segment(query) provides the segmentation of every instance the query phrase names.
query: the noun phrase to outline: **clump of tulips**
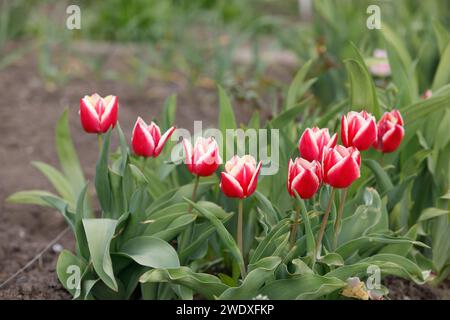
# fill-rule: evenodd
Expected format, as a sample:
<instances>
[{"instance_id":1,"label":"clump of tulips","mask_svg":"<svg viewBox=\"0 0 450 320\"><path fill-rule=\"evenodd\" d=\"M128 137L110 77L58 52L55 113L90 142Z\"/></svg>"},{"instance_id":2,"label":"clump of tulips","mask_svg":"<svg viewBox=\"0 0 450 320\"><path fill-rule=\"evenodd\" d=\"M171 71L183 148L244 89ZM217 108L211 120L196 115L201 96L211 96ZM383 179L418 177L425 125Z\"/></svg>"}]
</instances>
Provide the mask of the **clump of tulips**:
<instances>
[{"instance_id":1,"label":"clump of tulips","mask_svg":"<svg viewBox=\"0 0 450 320\"><path fill-rule=\"evenodd\" d=\"M362 270L372 264L384 270L403 270L413 262L382 252L382 248L399 243L410 245L419 243L405 237L393 237L386 222L388 218L379 194L371 187L349 193L350 188L362 175L362 159L371 147L384 153L393 152L398 149L404 136L404 123L399 110L387 111L376 124L375 116L366 111L348 113L341 118L340 134L331 134L328 128L305 128L298 141L298 156L288 160L286 177L279 186L279 177L286 173L281 171L271 176L260 176L263 162L250 155L235 155L228 159L222 159L219 143L212 137L200 137L193 141L185 137L181 143L184 154L184 165L178 165L168 158L170 138L177 131L171 122L164 123L164 131L154 122L148 124L139 116L132 131L130 145L118 122L119 105L117 97L94 94L81 99L79 113L82 127L86 132L98 135L100 144L95 181L96 196L100 205L100 212L94 210L92 197L79 165L68 130L66 111L58 123L57 145L64 145L61 163L64 172L58 174L66 189L52 180L60 196L46 192L18 194L29 203L44 204L58 209L67 221L76 238L76 252L63 251L58 259L57 272L62 284L76 299L94 299L111 298L192 299L194 294L211 299L250 299L261 295L270 299L333 298L353 297L367 299L371 297L382 298L385 293L381 290L369 290L359 279ZM119 152L109 152L112 132L118 132ZM421 269L410 269L408 277L424 282ZM73 266L80 269L82 277L74 282L70 272ZM220 276L209 274L209 268L213 265L221 271ZM340 190L341 196L336 210L335 191ZM51 178L49 170L43 172Z\"/></svg>"}]
</instances>

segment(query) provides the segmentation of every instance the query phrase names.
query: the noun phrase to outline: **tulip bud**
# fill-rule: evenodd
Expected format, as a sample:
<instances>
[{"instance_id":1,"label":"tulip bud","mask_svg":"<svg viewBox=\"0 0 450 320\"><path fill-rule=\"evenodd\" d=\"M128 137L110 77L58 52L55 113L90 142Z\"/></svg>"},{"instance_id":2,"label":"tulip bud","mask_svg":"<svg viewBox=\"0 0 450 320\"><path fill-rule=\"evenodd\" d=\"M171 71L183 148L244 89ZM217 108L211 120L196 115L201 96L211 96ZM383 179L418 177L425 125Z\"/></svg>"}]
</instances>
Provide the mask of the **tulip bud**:
<instances>
[{"instance_id":1,"label":"tulip bud","mask_svg":"<svg viewBox=\"0 0 450 320\"><path fill-rule=\"evenodd\" d=\"M116 124L118 116L118 97L110 95L104 98L96 93L90 96L86 96L80 100L80 110L79 110L81 122L84 129L87 133L94 133L99 134L107 132L112 127L114 128Z\"/></svg>"},{"instance_id":2,"label":"tulip bud","mask_svg":"<svg viewBox=\"0 0 450 320\"><path fill-rule=\"evenodd\" d=\"M321 166L319 162L315 160L310 162L302 158L296 158L294 162L290 159L289 163L288 172L288 176L287 187L289 194L293 197L295 196L294 189L302 199L308 199L312 197L318 190L321 184L322 177L321 170Z\"/></svg>"},{"instance_id":3,"label":"tulip bud","mask_svg":"<svg viewBox=\"0 0 450 320\"><path fill-rule=\"evenodd\" d=\"M382 117L378 123L377 127L378 133L377 141L374 143L374 147L384 153L394 152L399 147L404 135L403 120L401 115L398 110L393 110L390 112L386 112Z\"/></svg>"},{"instance_id":4,"label":"tulip bud","mask_svg":"<svg viewBox=\"0 0 450 320\"><path fill-rule=\"evenodd\" d=\"M328 148L324 149L322 165L323 173L323 181L328 184L336 188L348 188L353 182L353 181L360 177L360 166L361 162L360 153L356 148L352 147L347 148L337 144L334 148Z\"/></svg>"},{"instance_id":5,"label":"tulip bud","mask_svg":"<svg viewBox=\"0 0 450 320\"><path fill-rule=\"evenodd\" d=\"M217 143L212 137L206 138L201 137L196 140L194 148L188 140L184 139L183 141L186 159L185 158L185 162L189 171L194 174L200 176L209 176L213 174L218 168L222 161L219 152L219 148Z\"/></svg>"},{"instance_id":6,"label":"tulip bud","mask_svg":"<svg viewBox=\"0 0 450 320\"><path fill-rule=\"evenodd\" d=\"M365 111L362 111L359 113L352 111L346 115L342 116L341 127L341 137L343 145L347 147L353 146L354 147L361 151L369 149L372 144L376 141L377 137L377 127L375 119L373 116Z\"/></svg>"},{"instance_id":7,"label":"tulip bud","mask_svg":"<svg viewBox=\"0 0 450 320\"><path fill-rule=\"evenodd\" d=\"M225 164L225 172L222 172L221 177L221 189L226 196L236 198L245 198L253 194L257 187L258 177L262 163L260 162L256 166L256 161L252 156L248 155L241 157L236 155Z\"/></svg>"},{"instance_id":8,"label":"tulip bud","mask_svg":"<svg viewBox=\"0 0 450 320\"><path fill-rule=\"evenodd\" d=\"M161 152L165 144L174 131L176 127L172 127L168 130L161 136L160 128L153 122L148 126L143 119L139 117L136 122L132 135L132 145L133 151L136 155L146 157L157 157Z\"/></svg>"},{"instance_id":9,"label":"tulip bud","mask_svg":"<svg viewBox=\"0 0 450 320\"><path fill-rule=\"evenodd\" d=\"M328 128L321 129L317 127L311 128L307 128L303 133L299 141L299 150L301 157L309 161L315 160L320 161L322 160L323 148L328 147L332 148L336 145L337 137L335 133L330 139Z\"/></svg>"}]
</instances>

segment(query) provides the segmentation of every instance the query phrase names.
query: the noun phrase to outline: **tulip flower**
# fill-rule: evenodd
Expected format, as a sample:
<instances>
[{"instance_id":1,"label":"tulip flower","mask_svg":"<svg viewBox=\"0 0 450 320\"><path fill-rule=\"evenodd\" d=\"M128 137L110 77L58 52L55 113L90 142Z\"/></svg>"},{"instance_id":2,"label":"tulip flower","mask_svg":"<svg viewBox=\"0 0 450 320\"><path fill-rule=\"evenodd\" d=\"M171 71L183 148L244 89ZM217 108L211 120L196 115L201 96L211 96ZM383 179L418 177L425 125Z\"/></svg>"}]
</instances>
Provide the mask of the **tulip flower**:
<instances>
[{"instance_id":1,"label":"tulip flower","mask_svg":"<svg viewBox=\"0 0 450 320\"><path fill-rule=\"evenodd\" d=\"M299 141L299 150L301 157L309 161L315 160L320 161L322 160L323 149L326 147L331 148L335 146L337 139L337 135L335 134L330 138L329 132L327 128L322 129L315 127L313 128L307 128L303 133Z\"/></svg>"},{"instance_id":2,"label":"tulip flower","mask_svg":"<svg viewBox=\"0 0 450 320\"><path fill-rule=\"evenodd\" d=\"M139 117L137 120L133 130L132 137L132 147L135 154L146 158L151 157L157 157L161 152L164 146L169 138L173 133L175 131L175 127L172 127L168 130L161 137L161 132L159 127L152 121L148 126L143 119Z\"/></svg>"},{"instance_id":3,"label":"tulip flower","mask_svg":"<svg viewBox=\"0 0 450 320\"><path fill-rule=\"evenodd\" d=\"M194 147L192 147L191 143L186 139L183 140L184 148L186 157L185 162L189 171L193 174L199 176L210 176L215 172L222 161L219 152L219 148L217 143L212 137L206 138L201 137L197 139Z\"/></svg>"},{"instance_id":4,"label":"tulip flower","mask_svg":"<svg viewBox=\"0 0 450 320\"><path fill-rule=\"evenodd\" d=\"M394 152L399 146L404 136L403 120L401 115L398 110L393 110L390 112L386 112L382 117L378 123L377 127L378 133L377 141L374 143L374 147L384 153Z\"/></svg>"},{"instance_id":5,"label":"tulip flower","mask_svg":"<svg viewBox=\"0 0 450 320\"><path fill-rule=\"evenodd\" d=\"M262 163L260 162L256 166L256 161L251 155L246 155L242 157L235 156L228 161L225 165L225 172L222 172L221 188L225 195L229 197L239 198L241 199L250 196L256 189L258 178Z\"/></svg>"},{"instance_id":6,"label":"tulip flower","mask_svg":"<svg viewBox=\"0 0 450 320\"><path fill-rule=\"evenodd\" d=\"M310 162L302 158L296 158L295 161L290 160L288 170L288 176L287 187L289 194L293 197L295 196L294 191L303 199L309 199L316 193L320 186L322 178L321 170L321 166L319 162L315 160Z\"/></svg>"},{"instance_id":7,"label":"tulip flower","mask_svg":"<svg viewBox=\"0 0 450 320\"><path fill-rule=\"evenodd\" d=\"M359 150L353 147L348 148L338 145L333 148L328 148L324 150L322 163L323 175L323 181L335 188L346 188L351 185L353 181L360 177L360 168L361 160Z\"/></svg>"},{"instance_id":8,"label":"tulip flower","mask_svg":"<svg viewBox=\"0 0 450 320\"><path fill-rule=\"evenodd\" d=\"M80 110L79 112L82 125L84 129L87 133L92 133L101 134L107 132L112 127L114 128L116 124L118 116L118 97L111 95L103 98L95 92L92 96L86 96L80 100Z\"/></svg>"},{"instance_id":9,"label":"tulip flower","mask_svg":"<svg viewBox=\"0 0 450 320\"><path fill-rule=\"evenodd\" d=\"M353 146L354 147L361 151L369 149L372 144L376 141L377 137L377 127L375 119L373 116L365 111L357 112L352 111L345 115L342 116L341 125L341 137L343 145L347 147Z\"/></svg>"}]
</instances>

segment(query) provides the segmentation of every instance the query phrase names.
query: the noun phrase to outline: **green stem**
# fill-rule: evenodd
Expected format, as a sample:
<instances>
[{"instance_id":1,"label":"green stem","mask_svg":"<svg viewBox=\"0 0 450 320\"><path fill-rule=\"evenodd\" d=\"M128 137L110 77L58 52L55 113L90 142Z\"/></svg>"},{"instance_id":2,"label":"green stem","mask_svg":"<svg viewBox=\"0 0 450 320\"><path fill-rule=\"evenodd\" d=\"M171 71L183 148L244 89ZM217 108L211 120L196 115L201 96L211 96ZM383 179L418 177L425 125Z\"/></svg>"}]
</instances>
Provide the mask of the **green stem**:
<instances>
[{"instance_id":1,"label":"green stem","mask_svg":"<svg viewBox=\"0 0 450 320\"><path fill-rule=\"evenodd\" d=\"M341 190L339 208L334 227L334 240L333 244L335 249L337 246L338 237L340 232L344 207L344 206L348 191L348 188L344 188L346 189Z\"/></svg>"},{"instance_id":2,"label":"green stem","mask_svg":"<svg viewBox=\"0 0 450 320\"><path fill-rule=\"evenodd\" d=\"M240 199L239 201L238 208L238 212L237 231L237 241L239 249L241 252L242 256L244 256L243 245L243 199Z\"/></svg>"},{"instance_id":3,"label":"green stem","mask_svg":"<svg viewBox=\"0 0 450 320\"><path fill-rule=\"evenodd\" d=\"M196 198L198 186L199 186L200 176L197 175L195 181L194 187L191 200L193 201L191 202L196 202ZM189 204L188 213L192 213L193 206Z\"/></svg>"},{"instance_id":4,"label":"green stem","mask_svg":"<svg viewBox=\"0 0 450 320\"><path fill-rule=\"evenodd\" d=\"M321 224L318 236L316 242L316 251L317 257L319 257L321 253L321 249L322 241L327 224L332 205L335 192L335 188L332 188L331 194L329 200L328 205Z\"/></svg>"},{"instance_id":5,"label":"green stem","mask_svg":"<svg viewBox=\"0 0 450 320\"><path fill-rule=\"evenodd\" d=\"M297 203L295 210L295 215L294 220L291 226L290 237L290 243L289 250L291 250L294 246L296 242L297 237L297 233L300 215L300 207Z\"/></svg>"},{"instance_id":6,"label":"green stem","mask_svg":"<svg viewBox=\"0 0 450 320\"><path fill-rule=\"evenodd\" d=\"M103 137L101 133L100 133L96 136L98 137L98 141L99 155L102 151L103 145Z\"/></svg>"}]
</instances>

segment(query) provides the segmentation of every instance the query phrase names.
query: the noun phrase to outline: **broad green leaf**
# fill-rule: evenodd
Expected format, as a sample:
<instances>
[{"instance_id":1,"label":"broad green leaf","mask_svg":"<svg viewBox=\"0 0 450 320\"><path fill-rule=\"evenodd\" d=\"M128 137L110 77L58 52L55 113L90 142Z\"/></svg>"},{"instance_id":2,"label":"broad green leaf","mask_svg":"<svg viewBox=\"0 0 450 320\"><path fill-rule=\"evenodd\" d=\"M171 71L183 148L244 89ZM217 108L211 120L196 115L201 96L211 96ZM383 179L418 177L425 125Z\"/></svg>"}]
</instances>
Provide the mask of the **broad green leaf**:
<instances>
[{"instance_id":1,"label":"broad green leaf","mask_svg":"<svg viewBox=\"0 0 450 320\"><path fill-rule=\"evenodd\" d=\"M394 187L392 182L385 170L383 169L377 161L370 159L363 159L363 164L371 170L375 177L377 182L378 187L380 188L380 192L382 195L386 193L392 189Z\"/></svg>"},{"instance_id":2,"label":"broad green leaf","mask_svg":"<svg viewBox=\"0 0 450 320\"><path fill-rule=\"evenodd\" d=\"M342 257L339 254L335 253L328 253L319 259L320 262L326 264L330 266L340 266L344 265L344 261Z\"/></svg>"},{"instance_id":3,"label":"broad green leaf","mask_svg":"<svg viewBox=\"0 0 450 320\"><path fill-rule=\"evenodd\" d=\"M311 267L315 264L316 255L320 254L316 251L316 243L314 235L312 229L308 213L303 199L300 198L300 197L295 190L296 200L297 202L300 207L301 215L304 225L305 232L306 238L306 242L307 256L310 258L311 262Z\"/></svg>"},{"instance_id":4,"label":"broad green leaf","mask_svg":"<svg viewBox=\"0 0 450 320\"><path fill-rule=\"evenodd\" d=\"M140 279L140 283L153 283L168 282L181 285L189 288L208 299L214 299L222 294L228 287L220 281L220 279L212 275L204 273L196 273L187 267L178 267L180 268L168 269L157 269L151 270L142 275Z\"/></svg>"},{"instance_id":5,"label":"broad green leaf","mask_svg":"<svg viewBox=\"0 0 450 320\"><path fill-rule=\"evenodd\" d=\"M271 226L273 226L277 223L278 219L278 214L274 208L272 203L270 201L265 195L258 191L255 191L254 196L257 202L257 206L265 213L267 221L269 222Z\"/></svg>"},{"instance_id":6,"label":"broad green leaf","mask_svg":"<svg viewBox=\"0 0 450 320\"><path fill-rule=\"evenodd\" d=\"M345 64L349 79L350 83L350 105L352 110L366 110L373 114L377 119L380 115L378 104L377 95L373 83L373 81L366 68L366 67L356 60L350 59L345 61Z\"/></svg>"},{"instance_id":7,"label":"broad green leaf","mask_svg":"<svg viewBox=\"0 0 450 320\"><path fill-rule=\"evenodd\" d=\"M239 249L235 241L231 235L220 220L212 213L208 210L202 207L186 198L185 197L185 201L189 203L195 209L204 217L210 221L216 228L217 233L225 246L230 250L231 255L235 258L237 263L240 267L241 275L244 276L245 272L245 266L242 254Z\"/></svg>"},{"instance_id":8,"label":"broad green leaf","mask_svg":"<svg viewBox=\"0 0 450 320\"><path fill-rule=\"evenodd\" d=\"M127 256L143 266L155 268L174 268L179 267L179 262L177 253L173 247L163 240L149 236L141 236L129 240L123 244L119 250L119 253Z\"/></svg>"},{"instance_id":9,"label":"broad green leaf","mask_svg":"<svg viewBox=\"0 0 450 320\"><path fill-rule=\"evenodd\" d=\"M441 87L449 83L450 81L450 71L449 73L450 67L450 43L448 43L445 50L444 51L441 56L441 58L434 77L432 88L435 91Z\"/></svg>"},{"instance_id":10,"label":"broad green leaf","mask_svg":"<svg viewBox=\"0 0 450 320\"><path fill-rule=\"evenodd\" d=\"M171 94L166 100L163 107L162 124L162 128L165 132L167 130L172 126L173 126L175 122L177 103L177 98L176 94Z\"/></svg>"},{"instance_id":11,"label":"broad green leaf","mask_svg":"<svg viewBox=\"0 0 450 320\"><path fill-rule=\"evenodd\" d=\"M186 214L178 217L170 222L165 229L155 232L152 236L163 240L168 241L172 240L179 234L188 227L196 220L197 216L193 214Z\"/></svg>"},{"instance_id":12,"label":"broad green leaf","mask_svg":"<svg viewBox=\"0 0 450 320\"><path fill-rule=\"evenodd\" d=\"M75 198L85 185L85 179L75 148L73 144L70 132L68 120L68 109L66 108L57 123L55 135L57 152L60 164L65 175L72 186Z\"/></svg>"},{"instance_id":13,"label":"broad green leaf","mask_svg":"<svg viewBox=\"0 0 450 320\"><path fill-rule=\"evenodd\" d=\"M347 283L335 277L327 276L326 277L314 274L303 274L305 275L298 276L288 279L276 280L267 285L260 290L260 294L267 296L271 300L294 300L292 299L303 300L316 299L333 292L346 286Z\"/></svg>"},{"instance_id":14,"label":"broad green leaf","mask_svg":"<svg viewBox=\"0 0 450 320\"><path fill-rule=\"evenodd\" d=\"M105 219L83 219L83 224L93 265L96 272L105 284L114 291L118 291L118 285L114 276L110 253L110 244L113 237L117 224L117 220Z\"/></svg>"},{"instance_id":15,"label":"broad green leaf","mask_svg":"<svg viewBox=\"0 0 450 320\"><path fill-rule=\"evenodd\" d=\"M305 79L313 61L309 60L302 66L295 76L293 80L288 89L286 105L285 109L289 109L295 106L298 100L306 91L312 84L311 82L305 83Z\"/></svg>"},{"instance_id":16,"label":"broad green leaf","mask_svg":"<svg viewBox=\"0 0 450 320\"><path fill-rule=\"evenodd\" d=\"M255 264L249 267L250 272L239 287L231 288L227 289L219 298L221 300L242 300L244 299L249 300L257 296L259 290L264 284L268 280L273 279L275 270L281 262L281 258L277 257L267 257L260 260Z\"/></svg>"},{"instance_id":17,"label":"broad green leaf","mask_svg":"<svg viewBox=\"0 0 450 320\"><path fill-rule=\"evenodd\" d=\"M270 124L271 128L269 129L283 129L287 127L290 123L294 121L297 116L311 103L312 99L313 98L309 98L297 105L295 105L288 109L282 112L273 119L271 120Z\"/></svg>"},{"instance_id":18,"label":"broad green leaf","mask_svg":"<svg viewBox=\"0 0 450 320\"><path fill-rule=\"evenodd\" d=\"M422 212L418 220L418 222L420 222L438 217L440 216L447 215L450 213L450 211L432 207L433 208L428 208L422 211Z\"/></svg>"},{"instance_id":19,"label":"broad green leaf","mask_svg":"<svg viewBox=\"0 0 450 320\"><path fill-rule=\"evenodd\" d=\"M229 98L224 89L220 86L218 86L219 94L219 119L218 124L219 122L219 128L222 133L223 140L222 152L222 156L226 161L227 153L231 152L234 148L234 139L228 138L226 133L227 129L236 129L237 125L233 109Z\"/></svg>"},{"instance_id":20,"label":"broad green leaf","mask_svg":"<svg viewBox=\"0 0 450 320\"><path fill-rule=\"evenodd\" d=\"M30 190L28 191L21 191L13 194L9 196L5 201L9 203L20 204L29 204L43 206L48 207L52 207L48 202L44 200L44 197L57 197L56 195L50 192L45 191L41 190Z\"/></svg>"},{"instance_id":21,"label":"broad green leaf","mask_svg":"<svg viewBox=\"0 0 450 320\"><path fill-rule=\"evenodd\" d=\"M86 185L81 191L77 201L74 226L75 230L75 234L77 250L79 254L86 259L90 259L89 249L82 221L86 218L93 218L89 209L87 206L87 198L86 200L88 185L87 183Z\"/></svg>"},{"instance_id":22,"label":"broad green leaf","mask_svg":"<svg viewBox=\"0 0 450 320\"><path fill-rule=\"evenodd\" d=\"M73 208L75 203L75 198L74 191L69 182L64 176L63 174L53 167L44 163L40 162L33 162L33 164L51 183L55 189L61 196L64 200L65 199Z\"/></svg>"},{"instance_id":23,"label":"broad green leaf","mask_svg":"<svg viewBox=\"0 0 450 320\"><path fill-rule=\"evenodd\" d=\"M75 299L80 296L81 290L81 281L82 275L86 267L86 262L72 254L69 250L63 250L59 255L57 262L56 269L57 274L60 282L70 293Z\"/></svg>"},{"instance_id":24,"label":"broad green leaf","mask_svg":"<svg viewBox=\"0 0 450 320\"><path fill-rule=\"evenodd\" d=\"M258 261L265 257L271 256L274 252L276 248L274 245L274 240L287 233L290 227L291 223L289 219L284 219L279 222L267 235L260 243L255 250L253 254L250 259L250 264L254 264Z\"/></svg>"},{"instance_id":25,"label":"broad green leaf","mask_svg":"<svg viewBox=\"0 0 450 320\"><path fill-rule=\"evenodd\" d=\"M447 46L450 41L450 36L449 32L445 29L445 27L436 20L437 21L433 21L433 26L437 40L438 44L438 46L441 56L444 52Z\"/></svg>"}]
</instances>

